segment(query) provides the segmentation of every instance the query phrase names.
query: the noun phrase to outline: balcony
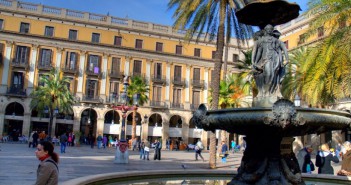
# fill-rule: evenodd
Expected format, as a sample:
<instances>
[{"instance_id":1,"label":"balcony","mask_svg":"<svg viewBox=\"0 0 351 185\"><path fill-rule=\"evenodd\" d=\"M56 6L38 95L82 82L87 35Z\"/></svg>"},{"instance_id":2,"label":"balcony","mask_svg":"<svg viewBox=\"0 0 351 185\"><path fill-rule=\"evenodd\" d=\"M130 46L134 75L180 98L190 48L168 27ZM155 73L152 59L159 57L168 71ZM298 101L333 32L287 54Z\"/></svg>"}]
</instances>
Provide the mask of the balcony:
<instances>
[{"instance_id":1,"label":"balcony","mask_svg":"<svg viewBox=\"0 0 351 185\"><path fill-rule=\"evenodd\" d=\"M165 102L152 100L150 102L150 106L154 108L168 108L167 104Z\"/></svg>"},{"instance_id":2,"label":"balcony","mask_svg":"<svg viewBox=\"0 0 351 185\"><path fill-rule=\"evenodd\" d=\"M100 68L96 67L93 69L86 69L86 72L85 70L86 75L95 77L99 78L102 77L102 72L100 72Z\"/></svg>"},{"instance_id":3,"label":"balcony","mask_svg":"<svg viewBox=\"0 0 351 185\"><path fill-rule=\"evenodd\" d=\"M123 79L124 73L123 71L111 71L109 74L110 78L119 79Z\"/></svg>"},{"instance_id":4,"label":"balcony","mask_svg":"<svg viewBox=\"0 0 351 185\"><path fill-rule=\"evenodd\" d=\"M171 103L170 108L177 109L184 109L184 105L181 103Z\"/></svg>"},{"instance_id":5,"label":"balcony","mask_svg":"<svg viewBox=\"0 0 351 185\"><path fill-rule=\"evenodd\" d=\"M185 84L185 79L183 78L178 77L174 77L172 83L173 81L173 84L177 86L181 86L184 87L186 83Z\"/></svg>"},{"instance_id":6,"label":"balcony","mask_svg":"<svg viewBox=\"0 0 351 185\"><path fill-rule=\"evenodd\" d=\"M166 77L163 75L152 75L152 82L155 83L165 85L166 83Z\"/></svg>"},{"instance_id":7,"label":"balcony","mask_svg":"<svg viewBox=\"0 0 351 185\"><path fill-rule=\"evenodd\" d=\"M140 77L146 81L147 83L149 79L147 78L145 74L141 73L132 72L134 73L130 74L131 77L139 76Z\"/></svg>"},{"instance_id":8,"label":"balcony","mask_svg":"<svg viewBox=\"0 0 351 185\"><path fill-rule=\"evenodd\" d=\"M66 66L62 67L61 66L61 71L67 74L71 74L75 75L78 74L79 71L78 68L74 67Z\"/></svg>"},{"instance_id":9,"label":"balcony","mask_svg":"<svg viewBox=\"0 0 351 185\"><path fill-rule=\"evenodd\" d=\"M192 83L193 88L198 88L203 89L204 87L204 80L194 80L193 78Z\"/></svg>"},{"instance_id":10,"label":"balcony","mask_svg":"<svg viewBox=\"0 0 351 185\"><path fill-rule=\"evenodd\" d=\"M90 103L103 103L103 99L98 96L90 95L83 95L81 102Z\"/></svg>"},{"instance_id":11,"label":"balcony","mask_svg":"<svg viewBox=\"0 0 351 185\"><path fill-rule=\"evenodd\" d=\"M196 111L199 107L200 104L190 104L190 108L192 111Z\"/></svg>"},{"instance_id":12,"label":"balcony","mask_svg":"<svg viewBox=\"0 0 351 185\"><path fill-rule=\"evenodd\" d=\"M25 97L27 96L26 89L25 89L21 86L16 85L12 85L8 87L7 88L6 95L10 96L19 97Z\"/></svg>"},{"instance_id":13,"label":"balcony","mask_svg":"<svg viewBox=\"0 0 351 185\"><path fill-rule=\"evenodd\" d=\"M21 68L26 70L29 69L29 64L28 60L27 62L22 62L16 59L13 59L11 62L11 67L16 68Z\"/></svg>"},{"instance_id":14,"label":"balcony","mask_svg":"<svg viewBox=\"0 0 351 185\"><path fill-rule=\"evenodd\" d=\"M114 92L113 95L108 96L106 99L106 103L109 104L113 104L117 105L122 104L122 102L118 94L116 95Z\"/></svg>"},{"instance_id":15,"label":"balcony","mask_svg":"<svg viewBox=\"0 0 351 185\"><path fill-rule=\"evenodd\" d=\"M39 70L47 71L51 71L49 70L53 69L53 67L51 63L47 64L45 63L43 64L38 64L37 67Z\"/></svg>"}]
</instances>

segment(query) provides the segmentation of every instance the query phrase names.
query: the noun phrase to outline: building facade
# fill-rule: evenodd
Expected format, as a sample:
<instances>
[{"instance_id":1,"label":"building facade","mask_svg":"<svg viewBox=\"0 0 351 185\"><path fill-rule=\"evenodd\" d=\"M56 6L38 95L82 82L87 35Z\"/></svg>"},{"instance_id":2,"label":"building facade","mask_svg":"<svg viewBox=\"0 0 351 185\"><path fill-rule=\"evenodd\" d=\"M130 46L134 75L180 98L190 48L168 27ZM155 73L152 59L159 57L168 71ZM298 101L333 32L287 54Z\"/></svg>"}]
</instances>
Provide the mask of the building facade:
<instances>
[{"instance_id":1,"label":"building facade","mask_svg":"<svg viewBox=\"0 0 351 185\"><path fill-rule=\"evenodd\" d=\"M40 86L39 78L47 73L53 68L60 69L60 74L72 79L69 88L76 98L77 102L73 107L74 113L70 115L58 114L54 119L52 131L56 136L68 131L81 131L85 136L103 134L119 136L122 113L110 107L121 104L119 95L123 88L123 75L134 76L140 76L146 80L150 89L148 102L144 105L140 105L137 111L137 136L146 139L152 140L156 137L168 138L180 140L186 144L195 142L198 138L207 143L208 133L195 127L191 122L193 112L201 103L208 104L207 100L210 95L209 89L212 72L214 66L213 59L216 48L215 44L204 37L198 42L184 40L184 31L174 29L168 26L97 14L16 1L0 0L0 50L1 54L0 77L0 136L9 135L14 138L19 134L28 136L33 131L48 131L49 116L39 117L37 112L28 108L31 100L29 95L36 87ZM239 47L232 45L228 45L228 69L235 70L231 66L240 57ZM131 137L132 112L127 112L127 137Z\"/></svg>"}]
</instances>

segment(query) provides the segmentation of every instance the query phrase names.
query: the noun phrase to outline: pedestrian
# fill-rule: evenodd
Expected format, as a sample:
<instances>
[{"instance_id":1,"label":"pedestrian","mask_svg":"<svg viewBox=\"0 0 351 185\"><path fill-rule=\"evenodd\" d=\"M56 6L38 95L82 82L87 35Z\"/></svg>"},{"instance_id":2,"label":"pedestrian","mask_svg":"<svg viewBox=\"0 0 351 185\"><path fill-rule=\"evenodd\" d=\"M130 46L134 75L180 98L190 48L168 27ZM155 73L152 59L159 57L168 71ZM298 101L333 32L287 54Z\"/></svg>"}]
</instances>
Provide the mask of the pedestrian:
<instances>
[{"instance_id":1,"label":"pedestrian","mask_svg":"<svg viewBox=\"0 0 351 185\"><path fill-rule=\"evenodd\" d=\"M222 163L226 163L227 160L226 159L228 155L228 147L226 143L224 142L226 141L222 141L221 154L220 155L222 158Z\"/></svg>"},{"instance_id":2,"label":"pedestrian","mask_svg":"<svg viewBox=\"0 0 351 185\"><path fill-rule=\"evenodd\" d=\"M341 169L342 170L338 171L337 175L342 176L351 176L351 143L348 141L347 141L343 143L343 147L345 148L345 153L342 154L342 160Z\"/></svg>"},{"instance_id":3,"label":"pedestrian","mask_svg":"<svg viewBox=\"0 0 351 185\"><path fill-rule=\"evenodd\" d=\"M330 150L328 144L323 144L322 146L321 144L321 149L318 153L316 157L316 163L315 163L318 168L318 174L334 174L334 170L332 166L331 165L331 161L338 163L339 161L338 157L336 156L335 152L330 152Z\"/></svg>"},{"instance_id":4,"label":"pedestrian","mask_svg":"<svg viewBox=\"0 0 351 185\"><path fill-rule=\"evenodd\" d=\"M195 151L195 158L196 162L198 160L198 156L200 156L200 158L204 161L205 161L202 155L201 154L202 151L204 147L200 139L199 139L197 143L196 142Z\"/></svg>"},{"instance_id":5,"label":"pedestrian","mask_svg":"<svg viewBox=\"0 0 351 185\"><path fill-rule=\"evenodd\" d=\"M54 146L51 142L47 141L42 141L37 146L37 150L35 151L36 157L40 160L40 164L38 165L37 174L37 178L35 184L36 185L57 185L58 183L58 176L59 172L58 165L59 159L58 155L54 152Z\"/></svg>"},{"instance_id":6,"label":"pedestrian","mask_svg":"<svg viewBox=\"0 0 351 185\"><path fill-rule=\"evenodd\" d=\"M97 142L98 148L99 150L101 147L102 141L102 137L100 133L97 138Z\"/></svg>"},{"instance_id":7,"label":"pedestrian","mask_svg":"<svg viewBox=\"0 0 351 185\"><path fill-rule=\"evenodd\" d=\"M137 139L135 137L132 141L132 150L134 151L137 145Z\"/></svg>"},{"instance_id":8,"label":"pedestrian","mask_svg":"<svg viewBox=\"0 0 351 185\"><path fill-rule=\"evenodd\" d=\"M65 153L65 150L67 145L67 141L68 139L66 133L63 133L60 137L60 143L61 149L61 153Z\"/></svg>"},{"instance_id":9,"label":"pedestrian","mask_svg":"<svg viewBox=\"0 0 351 185\"><path fill-rule=\"evenodd\" d=\"M112 143L114 142L111 135L109 135L108 140L109 140L108 145L108 147L111 147Z\"/></svg>"},{"instance_id":10,"label":"pedestrian","mask_svg":"<svg viewBox=\"0 0 351 185\"><path fill-rule=\"evenodd\" d=\"M155 145L155 149L154 160L157 160L155 159L160 160L161 158L161 151L162 145L159 141L159 140L156 139L154 145Z\"/></svg>"},{"instance_id":11,"label":"pedestrian","mask_svg":"<svg viewBox=\"0 0 351 185\"><path fill-rule=\"evenodd\" d=\"M140 158L141 160L144 156L144 152L145 144L143 140L139 143L139 148Z\"/></svg>"},{"instance_id":12,"label":"pedestrian","mask_svg":"<svg viewBox=\"0 0 351 185\"><path fill-rule=\"evenodd\" d=\"M106 148L108 140L106 136L107 135L104 135L102 140L104 149Z\"/></svg>"},{"instance_id":13,"label":"pedestrian","mask_svg":"<svg viewBox=\"0 0 351 185\"><path fill-rule=\"evenodd\" d=\"M46 140L46 136L45 131L42 131L39 135L39 137L40 141L44 141L45 138Z\"/></svg>"},{"instance_id":14,"label":"pedestrian","mask_svg":"<svg viewBox=\"0 0 351 185\"><path fill-rule=\"evenodd\" d=\"M28 142L28 147L30 148L32 146L33 140L33 136L35 132L33 130L32 133L30 135Z\"/></svg>"},{"instance_id":15,"label":"pedestrian","mask_svg":"<svg viewBox=\"0 0 351 185\"><path fill-rule=\"evenodd\" d=\"M95 136L93 135L92 134L89 141L92 149L94 148L95 140Z\"/></svg>"},{"instance_id":16,"label":"pedestrian","mask_svg":"<svg viewBox=\"0 0 351 185\"><path fill-rule=\"evenodd\" d=\"M315 167L312 161L311 160L311 154L313 150L314 149L310 146L312 145L307 145L299 151L297 155L297 158L301 172L304 173L313 173L311 172L315 170Z\"/></svg>"},{"instance_id":17,"label":"pedestrian","mask_svg":"<svg viewBox=\"0 0 351 185\"><path fill-rule=\"evenodd\" d=\"M67 142L67 146L72 146L72 133L69 133L68 136Z\"/></svg>"},{"instance_id":18,"label":"pedestrian","mask_svg":"<svg viewBox=\"0 0 351 185\"><path fill-rule=\"evenodd\" d=\"M149 159L150 145L150 144L146 139L144 142L144 151L143 160L147 159L148 161Z\"/></svg>"},{"instance_id":19,"label":"pedestrian","mask_svg":"<svg viewBox=\"0 0 351 185\"><path fill-rule=\"evenodd\" d=\"M170 147L171 141L169 137L166 141L166 150L170 150Z\"/></svg>"},{"instance_id":20,"label":"pedestrian","mask_svg":"<svg viewBox=\"0 0 351 185\"><path fill-rule=\"evenodd\" d=\"M232 153L235 153L236 143L233 139L231 142L231 147Z\"/></svg>"},{"instance_id":21,"label":"pedestrian","mask_svg":"<svg viewBox=\"0 0 351 185\"><path fill-rule=\"evenodd\" d=\"M32 137L33 137L33 146L31 147L35 148L38 144L38 141L39 135L36 130L35 132Z\"/></svg>"}]
</instances>

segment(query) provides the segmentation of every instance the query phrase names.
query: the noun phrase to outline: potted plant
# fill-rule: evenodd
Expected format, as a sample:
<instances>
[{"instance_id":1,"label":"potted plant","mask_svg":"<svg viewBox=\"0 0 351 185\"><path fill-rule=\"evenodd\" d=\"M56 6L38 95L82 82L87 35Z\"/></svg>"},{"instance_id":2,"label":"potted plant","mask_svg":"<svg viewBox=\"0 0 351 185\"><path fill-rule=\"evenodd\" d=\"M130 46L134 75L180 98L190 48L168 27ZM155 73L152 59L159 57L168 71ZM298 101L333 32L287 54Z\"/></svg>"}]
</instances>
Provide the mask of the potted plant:
<instances>
[{"instance_id":1,"label":"potted plant","mask_svg":"<svg viewBox=\"0 0 351 185\"><path fill-rule=\"evenodd\" d=\"M80 138L82 134L80 131L76 131L74 132L75 136L75 141L74 141L76 146L79 147L80 145Z\"/></svg>"}]
</instances>

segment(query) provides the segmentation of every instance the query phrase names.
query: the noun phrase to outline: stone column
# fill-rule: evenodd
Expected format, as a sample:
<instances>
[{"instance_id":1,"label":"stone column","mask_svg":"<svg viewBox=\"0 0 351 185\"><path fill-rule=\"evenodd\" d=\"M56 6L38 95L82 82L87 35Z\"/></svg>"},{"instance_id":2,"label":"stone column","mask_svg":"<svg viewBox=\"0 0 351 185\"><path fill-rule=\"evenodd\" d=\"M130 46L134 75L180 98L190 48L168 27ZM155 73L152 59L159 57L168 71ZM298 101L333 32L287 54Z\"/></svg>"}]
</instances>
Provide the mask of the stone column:
<instances>
[{"instance_id":1,"label":"stone column","mask_svg":"<svg viewBox=\"0 0 351 185\"><path fill-rule=\"evenodd\" d=\"M204 102L207 106L208 101L207 103L208 97L209 82L208 78L209 80L209 68L205 68L204 77L204 85L205 83L203 93L203 98L202 102Z\"/></svg>"},{"instance_id":2,"label":"stone column","mask_svg":"<svg viewBox=\"0 0 351 185\"><path fill-rule=\"evenodd\" d=\"M146 62L146 71L145 75L147 80L146 80L150 88L151 86L151 72L152 68L153 60L151 60L147 59ZM147 92L146 94L150 99L150 92ZM150 101L149 101L143 106L148 106L150 103ZM154 97L153 98L154 100Z\"/></svg>"},{"instance_id":3,"label":"stone column","mask_svg":"<svg viewBox=\"0 0 351 185\"><path fill-rule=\"evenodd\" d=\"M165 149L166 147L166 141L169 137L169 119L164 118L164 116L162 116L162 149Z\"/></svg>"},{"instance_id":4,"label":"stone column","mask_svg":"<svg viewBox=\"0 0 351 185\"><path fill-rule=\"evenodd\" d=\"M188 142L189 142L188 138L189 140L189 124L183 124L182 123L182 141L183 139L184 143L189 144ZM184 123L184 121L182 118L183 123Z\"/></svg>"},{"instance_id":5,"label":"stone column","mask_svg":"<svg viewBox=\"0 0 351 185\"><path fill-rule=\"evenodd\" d=\"M86 51L81 51L80 56L79 68L79 72L77 88L77 96L80 98L84 97L83 96L83 84L85 67L84 67L85 65Z\"/></svg>"},{"instance_id":6,"label":"stone column","mask_svg":"<svg viewBox=\"0 0 351 185\"><path fill-rule=\"evenodd\" d=\"M75 115L74 118L73 128L73 132L80 131L80 124L81 116L79 115ZM82 133L83 135L85 134L83 133Z\"/></svg>"},{"instance_id":7,"label":"stone column","mask_svg":"<svg viewBox=\"0 0 351 185\"><path fill-rule=\"evenodd\" d=\"M171 76L171 70L173 63L171 62L167 64L166 71L166 82L165 101L168 106L170 105L170 85L172 81Z\"/></svg>"},{"instance_id":8,"label":"stone column","mask_svg":"<svg viewBox=\"0 0 351 185\"><path fill-rule=\"evenodd\" d=\"M30 135L30 131L31 117L31 113L24 113L23 120L22 134L24 134L24 135L29 137Z\"/></svg>"},{"instance_id":9,"label":"stone column","mask_svg":"<svg viewBox=\"0 0 351 185\"><path fill-rule=\"evenodd\" d=\"M31 56L29 65L30 67L28 80L29 84L28 82L28 87L27 94L29 94L33 91L34 87L34 83L35 73L38 52L38 49L39 45L34 45L33 43L31 51Z\"/></svg>"},{"instance_id":10,"label":"stone column","mask_svg":"<svg viewBox=\"0 0 351 185\"><path fill-rule=\"evenodd\" d=\"M102 64L102 71L104 74L102 76L101 81L100 92L100 96L104 101L105 103L106 97L106 85L107 79L106 81L107 71L107 65L109 56L106 54L103 55Z\"/></svg>"},{"instance_id":11,"label":"stone column","mask_svg":"<svg viewBox=\"0 0 351 185\"><path fill-rule=\"evenodd\" d=\"M186 79L185 83L186 81L185 88L185 102L184 107L186 110L190 109L190 85L191 77L190 79L191 68L192 66L191 65L187 65L186 68Z\"/></svg>"},{"instance_id":12,"label":"stone column","mask_svg":"<svg viewBox=\"0 0 351 185\"><path fill-rule=\"evenodd\" d=\"M130 62L132 59L132 57L128 56L126 56L125 59L124 73L126 76L130 74L129 72L130 68Z\"/></svg>"},{"instance_id":13,"label":"stone column","mask_svg":"<svg viewBox=\"0 0 351 185\"><path fill-rule=\"evenodd\" d=\"M148 137L148 120L144 120L142 123L141 128L142 129L141 136L141 140L149 138Z\"/></svg>"},{"instance_id":14,"label":"stone column","mask_svg":"<svg viewBox=\"0 0 351 185\"><path fill-rule=\"evenodd\" d=\"M55 60L56 67L55 65L56 69L60 69L61 68L61 64L62 58L63 48L60 48L60 47L56 49L57 53L56 54L56 62Z\"/></svg>"},{"instance_id":15,"label":"stone column","mask_svg":"<svg viewBox=\"0 0 351 185\"><path fill-rule=\"evenodd\" d=\"M104 119L102 118L98 118L97 121L96 134L95 132L96 137L101 134L102 135L103 135L104 121Z\"/></svg>"},{"instance_id":16,"label":"stone column","mask_svg":"<svg viewBox=\"0 0 351 185\"><path fill-rule=\"evenodd\" d=\"M4 125L5 121L4 118L5 120L5 112L0 112L0 136L3 136L4 131L3 128L4 130Z\"/></svg>"},{"instance_id":17,"label":"stone column","mask_svg":"<svg viewBox=\"0 0 351 185\"><path fill-rule=\"evenodd\" d=\"M6 44L5 51L5 55L3 59L3 65L2 63L3 68L2 73L2 79L0 89L0 94L5 94L7 90L8 83L9 71L10 66L10 62L12 51L13 42L11 41L7 41Z\"/></svg>"},{"instance_id":18,"label":"stone column","mask_svg":"<svg viewBox=\"0 0 351 185\"><path fill-rule=\"evenodd\" d=\"M204 150L208 150L207 149L209 146L208 140L209 136L209 132L210 132L212 131L208 131L202 130L202 134L201 141L202 142L204 146Z\"/></svg>"}]
</instances>

